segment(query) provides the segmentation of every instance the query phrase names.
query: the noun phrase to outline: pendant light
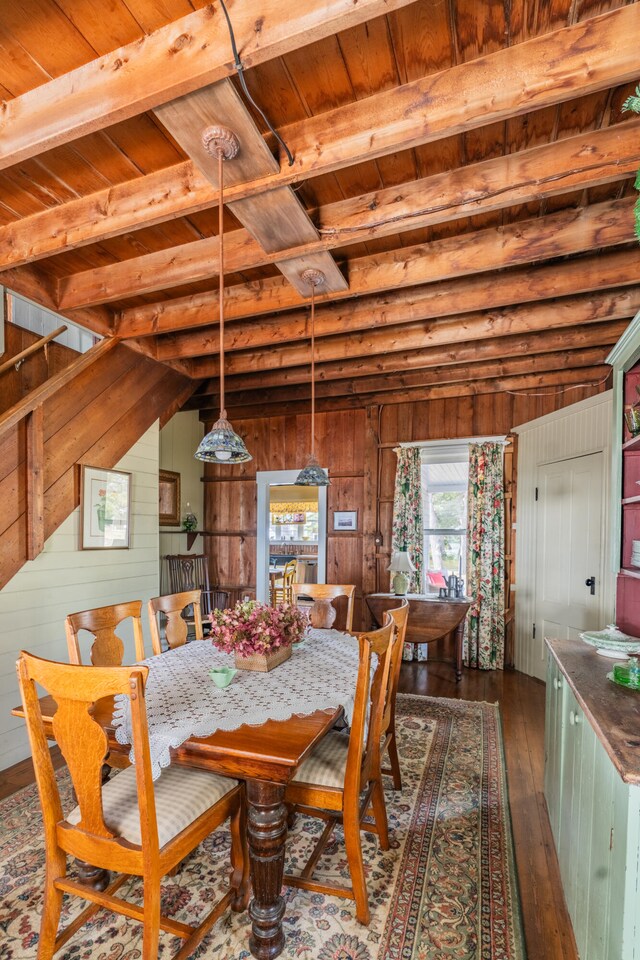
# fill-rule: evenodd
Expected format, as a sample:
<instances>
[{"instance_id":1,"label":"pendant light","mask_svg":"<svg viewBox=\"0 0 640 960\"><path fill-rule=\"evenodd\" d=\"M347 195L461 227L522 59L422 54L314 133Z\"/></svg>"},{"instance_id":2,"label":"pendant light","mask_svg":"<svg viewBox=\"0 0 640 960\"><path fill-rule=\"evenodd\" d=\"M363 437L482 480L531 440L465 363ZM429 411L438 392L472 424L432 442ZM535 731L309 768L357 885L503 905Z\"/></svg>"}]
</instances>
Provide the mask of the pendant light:
<instances>
[{"instance_id":1,"label":"pendant light","mask_svg":"<svg viewBox=\"0 0 640 960\"><path fill-rule=\"evenodd\" d=\"M238 137L230 130L223 127L210 127L203 132L202 140L205 147L218 161L219 201L218 209L219 215L218 237L219 241L219 370L220 392L220 416L202 440L195 454L195 458L206 462L234 464L253 460L241 437L235 433L226 416L224 372L224 258L223 213L223 161L232 159L237 155L239 148Z\"/></svg>"},{"instance_id":2,"label":"pendant light","mask_svg":"<svg viewBox=\"0 0 640 960\"><path fill-rule=\"evenodd\" d=\"M325 276L322 271L310 268L301 273L301 279L311 287L311 452L307 464L301 471L295 481L296 485L321 487L330 485L330 481L327 473L319 464L315 456L315 289L325 281Z\"/></svg>"}]
</instances>

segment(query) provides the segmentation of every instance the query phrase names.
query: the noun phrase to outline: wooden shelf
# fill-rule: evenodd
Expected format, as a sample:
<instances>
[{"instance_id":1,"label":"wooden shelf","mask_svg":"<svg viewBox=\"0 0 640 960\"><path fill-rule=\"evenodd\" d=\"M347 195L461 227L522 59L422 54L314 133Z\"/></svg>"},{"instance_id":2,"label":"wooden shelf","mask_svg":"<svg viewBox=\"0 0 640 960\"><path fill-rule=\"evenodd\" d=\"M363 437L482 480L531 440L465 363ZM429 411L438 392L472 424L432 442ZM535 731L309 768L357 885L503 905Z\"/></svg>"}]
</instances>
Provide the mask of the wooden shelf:
<instances>
[{"instance_id":1,"label":"wooden shelf","mask_svg":"<svg viewBox=\"0 0 640 960\"><path fill-rule=\"evenodd\" d=\"M624 442L621 449L625 452L640 452L640 435L639 435Z\"/></svg>"},{"instance_id":2,"label":"wooden shelf","mask_svg":"<svg viewBox=\"0 0 640 960\"><path fill-rule=\"evenodd\" d=\"M636 579L640 579L640 569L621 568L619 572L622 575Z\"/></svg>"},{"instance_id":3,"label":"wooden shelf","mask_svg":"<svg viewBox=\"0 0 640 960\"><path fill-rule=\"evenodd\" d=\"M640 495L638 496L623 498L620 503L624 506L636 504L640 504Z\"/></svg>"},{"instance_id":4,"label":"wooden shelf","mask_svg":"<svg viewBox=\"0 0 640 960\"><path fill-rule=\"evenodd\" d=\"M167 534L177 534L186 535L187 539L187 550L190 551L198 536L208 537L216 535L208 531L199 530L191 531L187 531L181 528L179 529L168 529L165 527L160 527L160 532Z\"/></svg>"}]
</instances>

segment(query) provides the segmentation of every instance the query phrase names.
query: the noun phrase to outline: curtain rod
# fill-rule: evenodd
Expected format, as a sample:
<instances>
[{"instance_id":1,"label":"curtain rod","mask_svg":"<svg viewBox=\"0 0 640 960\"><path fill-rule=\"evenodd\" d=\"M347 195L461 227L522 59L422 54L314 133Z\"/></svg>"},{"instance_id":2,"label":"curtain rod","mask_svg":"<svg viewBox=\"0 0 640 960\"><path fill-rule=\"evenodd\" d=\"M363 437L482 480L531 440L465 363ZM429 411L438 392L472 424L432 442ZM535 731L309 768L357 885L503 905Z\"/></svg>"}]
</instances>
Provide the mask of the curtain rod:
<instances>
[{"instance_id":1,"label":"curtain rod","mask_svg":"<svg viewBox=\"0 0 640 960\"><path fill-rule=\"evenodd\" d=\"M512 441L505 435L497 436L471 437L454 438L442 440L426 441L402 442L395 444L395 448L418 448L456 446L473 443L485 443L492 442L500 444L504 446L509 445Z\"/></svg>"}]
</instances>

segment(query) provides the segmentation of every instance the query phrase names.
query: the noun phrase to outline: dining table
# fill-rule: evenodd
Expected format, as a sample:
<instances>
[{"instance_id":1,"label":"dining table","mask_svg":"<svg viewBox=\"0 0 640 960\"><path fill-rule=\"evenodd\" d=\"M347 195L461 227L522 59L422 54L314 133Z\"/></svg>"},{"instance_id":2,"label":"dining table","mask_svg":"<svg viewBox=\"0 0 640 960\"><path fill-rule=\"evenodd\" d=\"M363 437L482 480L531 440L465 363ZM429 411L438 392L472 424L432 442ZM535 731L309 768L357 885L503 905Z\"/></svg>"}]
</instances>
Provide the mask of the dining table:
<instances>
[{"instance_id":1,"label":"dining table","mask_svg":"<svg viewBox=\"0 0 640 960\"><path fill-rule=\"evenodd\" d=\"M290 659L269 673L239 670L228 688L219 690L208 677L208 669L231 662L229 656L216 651L208 641L196 641L142 661L150 667L145 693L154 778L167 763L203 769L245 781L247 802L247 832L252 890L249 912L251 920L249 951L260 960L269 960L281 954L285 941L283 922L285 903L282 893L287 827L287 809L284 803L284 791L305 758L343 715L348 721L355 697L359 655L357 638L339 631L309 628L304 642L296 646ZM119 768L134 760L127 738L125 705L110 697L95 703L93 715L107 733L109 766ZM56 702L47 695L39 700L46 733L52 741ZM168 716L158 718L158 703ZM11 712L24 717L22 705ZM205 733L207 711L210 715L209 732ZM240 713L243 700L247 703L244 714Z\"/></svg>"}]
</instances>

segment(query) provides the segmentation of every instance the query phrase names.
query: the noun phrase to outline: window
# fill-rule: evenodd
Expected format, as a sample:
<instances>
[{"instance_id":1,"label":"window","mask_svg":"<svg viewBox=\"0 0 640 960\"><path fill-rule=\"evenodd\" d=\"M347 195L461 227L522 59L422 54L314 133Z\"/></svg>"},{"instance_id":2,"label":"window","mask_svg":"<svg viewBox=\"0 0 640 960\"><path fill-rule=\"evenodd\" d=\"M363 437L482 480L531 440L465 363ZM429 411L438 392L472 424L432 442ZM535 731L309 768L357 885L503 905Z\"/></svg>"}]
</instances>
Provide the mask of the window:
<instances>
[{"instance_id":1,"label":"window","mask_svg":"<svg viewBox=\"0 0 640 960\"><path fill-rule=\"evenodd\" d=\"M468 459L464 454L457 456L449 452L451 459L441 462L423 462L422 471L423 522L424 526L424 551L427 593L445 585L447 577L453 573L462 578L466 577L467 517Z\"/></svg>"}]
</instances>

